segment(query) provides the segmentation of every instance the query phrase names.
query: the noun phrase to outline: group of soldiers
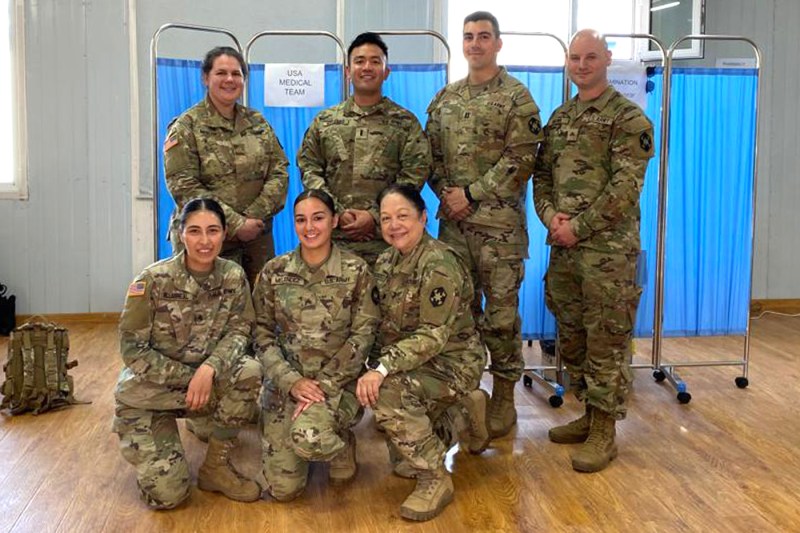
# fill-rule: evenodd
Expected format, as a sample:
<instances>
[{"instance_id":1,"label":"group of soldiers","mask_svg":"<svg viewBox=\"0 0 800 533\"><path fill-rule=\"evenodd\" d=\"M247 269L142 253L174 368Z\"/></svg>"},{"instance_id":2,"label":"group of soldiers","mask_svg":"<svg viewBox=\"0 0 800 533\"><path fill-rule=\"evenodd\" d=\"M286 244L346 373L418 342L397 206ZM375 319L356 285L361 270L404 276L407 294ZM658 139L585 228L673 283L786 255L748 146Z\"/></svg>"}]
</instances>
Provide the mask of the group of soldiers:
<instances>
[{"instance_id":1,"label":"group of soldiers","mask_svg":"<svg viewBox=\"0 0 800 533\"><path fill-rule=\"evenodd\" d=\"M382 85L390 74L387 46L377 34L361 33L349 46L346 74L354 89L347 101L319 113L307 131L296 159L305 189L323 189L334 201L340 223L332 236L337 245L357 254L373 268L378 255L387 247L380 230L377 195L392 183L420 188L427 182L439 199L440 240L457 252L474 285L473 310L481 340L489 355L493 387L486 411L486 426L492 439L508 434L518 420L513 391L524 370L518 298L528 251L525 192L533 176L535 210L548 230L551 258L545 281L547 305L557 318L558 348L569 372L571 388L585 405L585 414L569 424L550 429L552 442L581 444L571 458L575 471L598 472L616 457L615 422L625 417L631 375L629 364L633 323L641 291L635 280L639 244L639 199L647 164L653 153L653 126L641 110L609 85L606 72L612 58L604 38L593 30L580 30L570 42L567 67L578 94L556 110L545 126L530 91L496 62L503 44L497 19L483 10L466 17L463 28L463 52L469 66L467 78L445 86L430 103L425 131L412 113L382 95ZM168 186L179 206L197 195L198 186L213 193L224 209L229 226L223 253L242 262L252 287L266 259L271 256L270 219L285 203L288 163L279 142L263 117L217 115L209 107L173 124L164 147ZM197 157L205 140L192 129L191 120L206 120L204 128L242 132L228 145L207 147L208 158ZM250 157L252 143L259 143L258 157ZM215 94L225 96L224 79ZM213 178L234 175L236 182ZM198 185L198 174L211 177Z\"/></svg>"}]
</instances>

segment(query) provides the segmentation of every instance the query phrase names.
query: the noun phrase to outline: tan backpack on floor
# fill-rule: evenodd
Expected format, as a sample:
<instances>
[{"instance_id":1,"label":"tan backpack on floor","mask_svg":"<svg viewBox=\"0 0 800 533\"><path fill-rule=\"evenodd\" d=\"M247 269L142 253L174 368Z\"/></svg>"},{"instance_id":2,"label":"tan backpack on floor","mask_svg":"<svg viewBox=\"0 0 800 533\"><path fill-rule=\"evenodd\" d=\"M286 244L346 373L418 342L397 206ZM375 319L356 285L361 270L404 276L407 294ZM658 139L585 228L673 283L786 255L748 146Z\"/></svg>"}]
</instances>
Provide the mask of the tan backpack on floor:
<instances>
[{"instance_id":1,"label":"tan backpack on floor","mask_svg":"<svg viewBox=\"0 0 800 533\"><path fill-rule=\"evenodd\" d=\"M69 342L67 329L50 322L38 315L12 331L8 346L8 359L3 367L5 378L2 388L3 400L0 408L10 410L11 414L19 414L29 411L37 414L79 403L73 396L74 387L72 378L68 374L69 369L78 365L77 361L68 362Z\"/></svg>"}]
</instances>

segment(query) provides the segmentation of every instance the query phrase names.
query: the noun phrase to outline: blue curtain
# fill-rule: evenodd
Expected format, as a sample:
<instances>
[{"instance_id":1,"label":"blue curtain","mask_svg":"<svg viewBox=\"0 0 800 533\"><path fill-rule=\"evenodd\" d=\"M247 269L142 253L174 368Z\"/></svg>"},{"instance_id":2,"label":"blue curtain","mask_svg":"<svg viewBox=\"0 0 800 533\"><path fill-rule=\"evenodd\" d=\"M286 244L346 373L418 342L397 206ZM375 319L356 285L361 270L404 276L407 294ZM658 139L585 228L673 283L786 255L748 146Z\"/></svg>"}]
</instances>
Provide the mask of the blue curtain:
<instances>
[{"instance_id":1,"label":"blue curtain","mask_svg":"<svg viewBox=\"0 0 800 533\"><path fill-rule=\"evenodd\" d=\"M673 69L670 132L668 200L665 269L664 332L670 336L739 335L745 334L749 310L752 245L752 210L757 71L750 69L681 69Z\"/></svg>"},{"instance_id":2,"label":"blue curtain","mask_svg":"<svg viewBox=\"0 0 800 533\"><path fill-rule=\"evenodd\" d=\"M751 247L752 185L756 74L755 70L674 69L670 150L670 172L665 271L664 335L681 336L743 333L746 326L749 300ZM649 72L647 114L654 123L656 153L648 167L641 200L642 218L641 233L644 258L639 280L644 289L637 317L635 336L652 336L655 283L655 259L657 220L657 178L660 153L660 112L663 77L659 68ZM527 206L530 247L520 301L523 339L553 338L555 331L554 319L544 305L543 282L550 251L544 244L546 233L534 211L529 187ZM159 143L163 142L168 122L204 97L199 61L158 59ZM253 65L249 85L251 106L261 111L276 131L290 161L289 206L302 188L294 160L305 130L320 108L268 108L263 106L263 65ZM427 104L445 83L445 65L395 64L384 88L385 95L412 111L425 125ZM543 123L561 102L563 77L560 67L513 67L508 71L529 87L540 108ZM173 203L163 180L163 163L159 155L158 247L160 258L170 255L171 247L165 239ZM297 246L290 208L276 216L273 231L277 254ZM327 65L325 107L339 103L342 71L339 65ZM427 186L423 191L430 213L435 213L439 202ZM438 235L438 221L431 215L427 229L434 235Z\"/></svg>"},{"instance_id":3,"label":"blue curtain","mask_svg":"<svg viewBox=\"0 0 800 533\"><path fill-rule=\"evenodd\" d=\"M249 106L261 112L275 131L289 160L289 185L285 209L275 216L273 222L273 232L276 256L296 248L298 241L294 228L292 205L296 197L303 189L296 163L296 156L306 130L318 112L342 101L343 96L342 91L343 71L340 65L333 64L325 66L325 107L298 108L294 107L265 107L264 102L264 64L253 64L251 68L249 84Z\"/></svg>"}]
</instances>

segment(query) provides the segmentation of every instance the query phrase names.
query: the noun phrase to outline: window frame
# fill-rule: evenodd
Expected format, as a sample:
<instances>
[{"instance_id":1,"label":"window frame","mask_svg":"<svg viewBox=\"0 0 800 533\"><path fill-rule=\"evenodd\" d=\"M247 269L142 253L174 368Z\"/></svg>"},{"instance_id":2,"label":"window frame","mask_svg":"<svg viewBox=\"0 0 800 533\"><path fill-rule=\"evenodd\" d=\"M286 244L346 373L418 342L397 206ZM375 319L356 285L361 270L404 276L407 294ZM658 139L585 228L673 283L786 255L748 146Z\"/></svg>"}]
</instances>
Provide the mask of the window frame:
<instances>
[{"instance_id":1,"label":"window frame","mask_svg":"<svg viewBox=\"0 0 800 533\"><path fill-rule=\"evenodd\" d=\"M24 200L28 199L27 160L27 139L25 65L25 7L24 0L11 0L9 4L9 24L11 51L11 73L13 78L11 86L12 132L13 151L15 158L12 170L14 179L9 183L0 183L0 200L7 199Z\"/></svg>"},{"instance_id":2,"label":"window frame","mask_svg":"<svg viewBox=\"0 0 800 533\"><path fill-rule=\"evenodd\" d=\"M690 0L693 2L692 9L692 25L690 34L695 35L705 33L705 0ZM704 55L703 40L694 39L687 42L692 46L686 49L677 49L673 54L674 59L702 59ZM650 9L652 4L652 0L637 0L636 6L638 27L643 29L645 33L651 33L650 20ZM658 50L649 50L649 42L641 39L637 46L637 55L641 61L659 61L663 58ZM663 42L665 54L672 44L671 42Z\"/></svg>"}]
</instances>

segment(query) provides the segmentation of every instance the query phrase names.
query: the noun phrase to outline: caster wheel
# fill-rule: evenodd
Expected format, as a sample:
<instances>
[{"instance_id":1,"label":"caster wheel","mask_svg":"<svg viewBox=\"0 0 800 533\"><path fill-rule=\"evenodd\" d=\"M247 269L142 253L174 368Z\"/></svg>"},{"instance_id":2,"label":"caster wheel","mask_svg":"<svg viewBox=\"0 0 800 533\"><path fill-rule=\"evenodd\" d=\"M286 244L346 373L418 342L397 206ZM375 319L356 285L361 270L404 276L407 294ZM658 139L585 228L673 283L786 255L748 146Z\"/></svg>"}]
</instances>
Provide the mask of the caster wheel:
<instances>
[{"instance_id":1,"label":"caster wheel","mask_svg":"<svg viewBox=\"0 0 800 533\"><path fill-rule=\"evenodd\" d=\"M677 394L677 398L680 404L688 404L691 400L691 394L687 392L680 392Z\"/></svg>"},{"instance_id":2,"label":"caster wheel","mask_svg":"<svg viewBox=\"0 0 800 533\"><path fill-rule=\"evenodd\" d=\"M556 408L560 407L563 403L563 397L556 395L551 395L548 400L551 407Z\"/></svg>"},{"instance_id":3,"label":"caster wheel","mask_svg":"<svg viewBox=\"0 0 800 533\"><path fill-rule=\"evenodd\" d=\"M741 377L735 377L735 383L738 388L743 389L749 386L749 382L748 378L739 376Z\"/></svg>"},{"instance_id":4,"label":"caster wheel","mask_svg":"<svg viewBox=\"0 0 800 533\"><path fill-rule=\"evenodd\" d=\"M652 375L655 381L655 382L659 383L663 382L666 378L666 374L661 370L655 370Z\"/></svg>"},{"instance_id":5,"label":"caster wheel","mask_svg":"<svg viewBox=\"0 0 800 533\"><path fill-rule=\"evenodd\" d=\"M527 376L523 376L523 383L524 387L531 388L532 386L532 382L533 382L532 378L526 375Z\"/></svg>"}]
</instances>

